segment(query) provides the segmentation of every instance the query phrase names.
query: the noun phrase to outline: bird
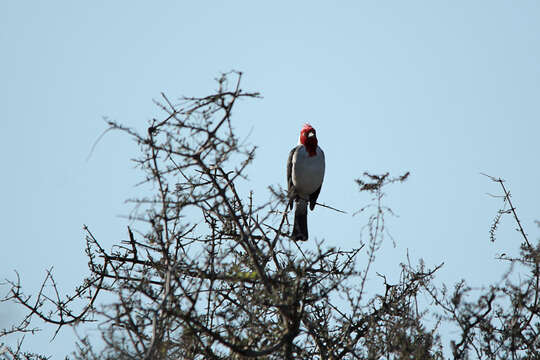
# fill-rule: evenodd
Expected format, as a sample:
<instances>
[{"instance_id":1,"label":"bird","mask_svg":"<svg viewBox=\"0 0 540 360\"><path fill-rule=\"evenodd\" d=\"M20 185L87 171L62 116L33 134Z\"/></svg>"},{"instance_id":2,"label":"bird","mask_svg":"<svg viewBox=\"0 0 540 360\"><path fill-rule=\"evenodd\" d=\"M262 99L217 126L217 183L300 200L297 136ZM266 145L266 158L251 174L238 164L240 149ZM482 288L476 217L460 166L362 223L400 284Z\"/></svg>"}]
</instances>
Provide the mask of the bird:
<instances>
[{"instance_id":1,"label":"bird","mask_svg":"<svg viewBox=\"0 0 540 360\"><path fill-rule=\"evenodd\" d=\"M289 200L288 205L292 211L293 203L296 204L293 229L290 237L295 241L304 241L308 240L307 214L307 207L309 202L310 211L314 209L322 186L325 170L325 158L323 150L319 147L315 129L309 123L305 123L300 132L299 144L290 151L287 163L287 175L288 191L287 196Z\"/></svg>"}]
</instances>

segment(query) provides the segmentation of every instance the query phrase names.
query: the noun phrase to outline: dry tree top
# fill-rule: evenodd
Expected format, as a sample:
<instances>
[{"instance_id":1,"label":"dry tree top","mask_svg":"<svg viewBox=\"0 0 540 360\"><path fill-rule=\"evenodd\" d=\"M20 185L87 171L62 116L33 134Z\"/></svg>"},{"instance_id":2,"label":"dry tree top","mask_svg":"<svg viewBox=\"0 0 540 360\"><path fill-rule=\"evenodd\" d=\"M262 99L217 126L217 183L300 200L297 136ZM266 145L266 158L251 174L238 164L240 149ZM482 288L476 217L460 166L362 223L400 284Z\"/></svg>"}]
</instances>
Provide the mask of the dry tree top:
<instances>
[{"instance_id":1,"label":"dry tree top","mask_svg":"<svg viewBox=\"0 0 540 360\"><path fill-rule=\"evenodd\" d=\"M419 309L417 297L421 292L429 295L449 319L456 319L464 334L461 342L454 346L454 355L461 356L476 342L474 317L468 316L469 328L460 316L465 309L476 315L474 308L452 303L452 297L436 289L431 283L438 266L430 269L403 264L399 283L391 284L380 274L385 290L382 294L365 294L367 277L385 232L384 217L391 211L383 203L385 185L406 181L409 174L398 176L365 174L357 182L360 190L372 194L372 203L359 209L369 212L366 244L358 242L356 247L339 248L326 246L324 240L317 243L308 250L303 250L286 235L290 232L285 193L280 187L271 187L271 201L258 205L253 194L243 195L238 190L238 180L246 178L249 164L255 159L255 147L247 145L236 136L232 115L234 106L242 99L258 98L260 94L241 90L241 73L231 72L217 79L218 87L214 94L199 98L182 98L177 104L164 95L157 104L164 114L162 118L151 120L145 132L141 133L114 122L108 122L109 128L130 135L140 145L140 154L135 161L144 175L143 183L153 184L154 194L134 199L136 227L127 227L126 240L119 241L111 250L105 249L86 225L86 251L90 273L72 295L63 296L50 270L39 292L31 297L23 293L19 279L9 281L10 289L4 301L13 300L27 308L28 314L21 323L2 331L0 337L36 331L30 321L37 318L60 329L86 322L97 322L105 344L103 349L95 347L87 337L80 340L74 358L81 359L375 359L383 358L441 359L442 350L436 324L430 327L423 322L426 311ZM5 347L5 352L18 359L28 358L39 359L41 355L24 353L20 347Z\"/></svg>"}]
</instances>

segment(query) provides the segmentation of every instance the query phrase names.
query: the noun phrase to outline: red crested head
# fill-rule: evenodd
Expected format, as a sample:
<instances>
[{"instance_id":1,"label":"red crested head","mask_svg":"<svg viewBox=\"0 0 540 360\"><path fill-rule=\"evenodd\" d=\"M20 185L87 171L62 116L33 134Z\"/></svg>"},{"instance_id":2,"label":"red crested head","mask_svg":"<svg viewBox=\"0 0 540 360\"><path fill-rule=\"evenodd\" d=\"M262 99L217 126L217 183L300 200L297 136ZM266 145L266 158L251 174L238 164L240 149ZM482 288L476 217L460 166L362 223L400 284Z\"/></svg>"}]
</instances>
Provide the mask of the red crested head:
<instances>
[{"instance_id":1,"label":"red crested head","mask_svg":"<svg viewBox=\"0 0 540 360\"><path fill-rule=\"evenodd\" d=\"M300 144L304 145L310 156L315 156L318 143L315 130L310 124L306 123L301 130L300 135Z\"/></svg>"}]
</instances>

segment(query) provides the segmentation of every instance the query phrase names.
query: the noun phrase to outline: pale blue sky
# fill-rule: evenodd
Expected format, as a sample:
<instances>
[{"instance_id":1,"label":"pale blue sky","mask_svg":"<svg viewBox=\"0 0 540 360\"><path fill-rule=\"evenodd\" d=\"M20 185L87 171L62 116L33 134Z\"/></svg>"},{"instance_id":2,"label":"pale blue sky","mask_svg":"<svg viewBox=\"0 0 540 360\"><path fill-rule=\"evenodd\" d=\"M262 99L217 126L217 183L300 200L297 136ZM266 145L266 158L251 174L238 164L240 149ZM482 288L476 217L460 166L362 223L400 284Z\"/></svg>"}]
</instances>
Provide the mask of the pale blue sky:
<instances>
[{"instance_id":1,"label":"pale blue sky","mask_svg":"<svg viewBox=\"0 0 540 360\"><path fill-rule=\"evenodd\" d=\"M0 107L3 163L0 216L3 238L0 256L0 278L13 277L16 268L30 291L38 286L46 268L54 265L59 284L70 291L86 273L82 224L87 224L107 246L125 238L126 220L120 218L132 209L124 200L141 194L134 185L140 177L130 161L138 149L129 139L117 133L107 134L86 162L91 145L105 128L103 115L142 130L148 119L161 115L151 101L163 91L173 99L183 95L205 95L215 88L213 80L221 72L236 69L245 72L243 89L261 91L264 99L242 102L236 109L237 130L244 135L251 132L250 141L260 147L246 189L253 188L261 201L267 199L266 186L285 183L285 163L289 151L296 143L301 125L308 121L315 127L328 164L321 201L352 212L365 204L369 197L358 195L353 180L365 171L400 173L411 171L410 181L389 190L388 202L400 216L389 223L398 247L384 246L373 270L394 275L408 248L414 260L421 257L429 264L447 263L438 279L452 283L465 276L477 285L495 280L502 270L492 258L500 252L517 253L518 241L509 218L503 221L501 237L495 245L488 241L488 230L499 203L485 194L499 190L478 172L506 178L524 225L534 239L538 233L532 220L539 219L540 175L538 163L540 124L540 4L536 1L346 1L336 2L306 1L291 2L217 1L198 2L164 1L1 1L0 6ZM337 246L350 247L357 245L362 220L320 209L309 215L310 235ZM48 344L50 334L27 341L33 350L47 350L57 358L72 349L72 331L63 331L56 342ZM17 315L17 309L0 304L0 326ZM374 288L381 284L373 275Z\"/></svg>"}]
</instances>

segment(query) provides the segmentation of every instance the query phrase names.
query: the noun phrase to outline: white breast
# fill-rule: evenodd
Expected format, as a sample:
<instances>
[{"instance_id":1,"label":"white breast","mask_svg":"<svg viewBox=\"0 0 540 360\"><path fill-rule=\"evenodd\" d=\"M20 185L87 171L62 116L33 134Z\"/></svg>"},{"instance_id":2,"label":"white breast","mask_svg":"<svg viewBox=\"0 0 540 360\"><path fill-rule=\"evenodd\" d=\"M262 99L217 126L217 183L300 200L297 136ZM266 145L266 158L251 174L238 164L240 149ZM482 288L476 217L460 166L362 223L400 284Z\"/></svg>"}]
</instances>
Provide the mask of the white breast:
<instances>
[{"instance_id":1,"label":"white breast","mask_svg":"<svg viewBox=\"0 0 540 360\"><path fill-rule=\"evenodd\" d=\"M301 197L307 199L309 195L316 191L322 184L324 176L325 164L324 154L321 148L317 146L317 151L315 156L309 156L309 155L304 146L300 146L295 153L292 160L292 178L297 194Z\"/></svg>"}]
</instances>

